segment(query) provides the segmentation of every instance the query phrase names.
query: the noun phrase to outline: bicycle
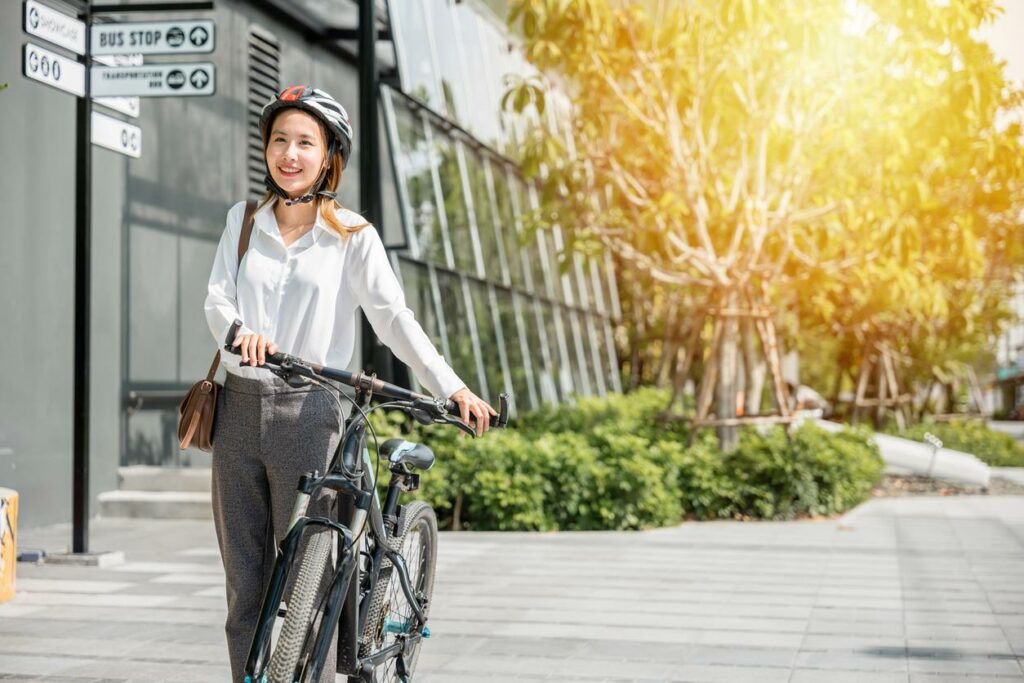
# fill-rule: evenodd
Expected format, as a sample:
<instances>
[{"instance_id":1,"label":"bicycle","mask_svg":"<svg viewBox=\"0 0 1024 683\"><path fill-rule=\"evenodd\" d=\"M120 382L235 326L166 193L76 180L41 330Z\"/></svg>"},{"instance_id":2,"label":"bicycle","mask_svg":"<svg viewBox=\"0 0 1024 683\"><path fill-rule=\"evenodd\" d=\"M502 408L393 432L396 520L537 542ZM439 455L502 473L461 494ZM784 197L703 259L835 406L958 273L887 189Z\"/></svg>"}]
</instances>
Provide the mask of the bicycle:
<instances>
[{"instance_id":1,"label":"bicycle","mask_svg":"<svg viewBox=\"0 0 1024 683\"><path fill-rule=\"evenodd\" d=\"M369 412L383 408L398 409L422 424L450 424L475 437L474 429L454 415L456 403L413 392L361 372L354 373L314 364L284 353L268 354L264 367L288 382L333 380L354 388L353 410L344 423L342 438L324 474L309 471L298 480L296 500L285 537L280 542L244 670L246 683L306 683L319 681L336 627L339 631L338 671L347 675L350 683L409 683L423 640L431 636L427 622L434 581L438 536L436 516L428 504L419 500L399 506L400 495L419 489L420 476L415 470L429 471L436 459L428 446L392 438L377 447L379 459L386 458L391 476L383 505L376 490L376 476L365 441ZM350 523L306 515L311 498L322 489L334 491L346 505L337 517ZM509 396L499 395L499 415L491 418L491 427L507 425ZM235 320L223 345L228 352L239 353L231 344L242 322ZM288 603L282 608L285 587L295 566L298 571ZM385 396L389 401L368 408L373 396ZM334 387L324 386L335 399L342 405ZM337 560L331 559L336 539L338 543ZM279 618L284 620L275 638L275 626ZM308 531L309 540L301 550L299 545Z\"/></svg>"}]
</instances>

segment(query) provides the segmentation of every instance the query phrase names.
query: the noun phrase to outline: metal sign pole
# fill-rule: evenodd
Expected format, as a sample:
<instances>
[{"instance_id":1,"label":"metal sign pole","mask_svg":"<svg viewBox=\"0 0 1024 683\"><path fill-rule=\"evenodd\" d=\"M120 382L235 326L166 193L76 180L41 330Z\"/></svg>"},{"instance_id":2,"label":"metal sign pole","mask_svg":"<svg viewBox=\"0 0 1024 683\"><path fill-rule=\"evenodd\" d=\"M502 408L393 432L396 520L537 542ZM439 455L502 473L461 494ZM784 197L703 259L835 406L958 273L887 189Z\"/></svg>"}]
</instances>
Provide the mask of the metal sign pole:
<instances>
[{"instance_id":1,"label":"metal sign pole","mask_svg":"<svg viewBox=\"0 0 1024 683\"><path fill-rule=\"evenodd\" d=\"M78 98L76 105L76 180L75 203L76 218L75 243L74 348L73 481L73 538L72 551L77 554L88 553L90 457L89 444L90 400L91 282L91 99L89 95L89 68L85 70L85 95ZM90 0L86 0L80 17L85 22L86 60L88 68L89 43L89 27L91 23Z\"/></svg>"}]
</instances>

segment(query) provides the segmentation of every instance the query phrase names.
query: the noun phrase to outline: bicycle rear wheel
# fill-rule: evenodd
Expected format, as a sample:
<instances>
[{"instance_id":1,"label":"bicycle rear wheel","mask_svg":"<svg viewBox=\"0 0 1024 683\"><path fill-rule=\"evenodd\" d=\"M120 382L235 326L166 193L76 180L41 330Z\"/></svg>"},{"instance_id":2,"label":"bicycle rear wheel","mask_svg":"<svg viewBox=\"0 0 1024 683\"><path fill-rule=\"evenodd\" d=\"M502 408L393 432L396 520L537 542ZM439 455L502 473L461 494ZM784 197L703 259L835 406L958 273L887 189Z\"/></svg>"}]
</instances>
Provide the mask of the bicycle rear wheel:
<instances>
[{"instance_id":1,"label":"bicycle rear wheel","mask_svg":"<svg viewBox=\"0 0 1024 683\"><path fill-rule=\"evenodd\" d=\"M437 521L434 511L424 501L413 501L403 507L398 522L398 533L389 540L391 547L402 555L406 563L412 587L419 600L427 605L423 611L428 612L434 584L438 537ZM360 656L365 656L394 644L399 636L416 632L424 626L417 619L401 586L397 572L388 560L384 560L379 580L374 588L367 616L365 635L359 649ZM381 663L374 672L372 682L377 683L398 683L396 659L392 658ZM406 671L411 675L414 671L422 643L420 638L405 655Z\"/></svg>"},{"instance_id":2,"label":"bicycle rear wheel","mask_svg":"<svg viewBox=\"0 0 1024 683\"><path fill-rule=\"evenodd\" d=\"M293 683L293 675L300 658L309 649L304 647L318 601L322 595L333 544L332 531L314 531L310 536L304 552L299 556L299 571L290 597L281 631L271 654L267 672L268 683Z\"/></svg>"}]
</instances>

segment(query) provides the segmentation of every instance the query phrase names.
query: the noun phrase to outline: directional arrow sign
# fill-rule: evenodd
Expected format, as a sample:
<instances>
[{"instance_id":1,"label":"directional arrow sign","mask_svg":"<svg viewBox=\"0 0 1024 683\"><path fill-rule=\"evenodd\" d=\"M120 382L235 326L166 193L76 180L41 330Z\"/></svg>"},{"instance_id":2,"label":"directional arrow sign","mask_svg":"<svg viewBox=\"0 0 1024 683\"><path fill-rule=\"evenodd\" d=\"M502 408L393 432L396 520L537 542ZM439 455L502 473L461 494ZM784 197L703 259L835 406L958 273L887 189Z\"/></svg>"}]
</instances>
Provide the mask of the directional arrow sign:
<instances>
[{"instance_id":1,"label":"directional arrow sign","mask_svg":"<svg viewBox=\"0 0 1024 683\"><path fill-rule=\"evenodd\" d=\"M24 31L42 39L73 51L80 55L85 54L85 40L86 32L85 23L71 16L64 14L33 0L27 0L24 6Z\"/></svg>"},{"instance_id":2,"label":"directional arrow sign","mask_svg":"<svg viewBox=\"0 0 1024 683\"><path fill-rule=\"evenodd\" d=\"M94 111L91 115L91 127L92 143L137 159L141 156L142 132L139 127Z\"/></svg>"},{"instance_id":3,"label":"directional arrow sign","mask_svg":"<svg viewBox=\"0 0 1024 683\"><path fill-rule=\"evenodd\" d=\"M193 21L172 21L92 24L90 50L92 55L103 55L129 52L145 54L190 54L209 53L214 50L215 38L215 23L211 20L197 20Z\"/></svg>"},{"instance_id":4,"label":"directional arrow sign","mask_svg":"<svg viewBox=\"0 0 1024 683\"><path fill-rule=\"evenodd\" d=\"M85 96L85 67L77 62L40 47L31 43L26 43L24 47L23 60L23 74L30 78L78 96Z\"/></svg>"},{"instance_id":5,"label":"directional arrow sign","mask_svg":"<svg viewBox=\"0 0 1024 683\"><path fill-rule=\"evenodd\" d=\"M175 63L117 67L101 66L91 66L90 95L94 97L123 97L127 96L150 97L204 96L215 94L215 70L213 62L201 63Z\"/></svg>"},{"instance_id":6,"label":"directional arrow sign","mask_svg":"<svg viewBox=\"0 0 1024 683\"><path fill-rule=\"evenodd\" d=\"M96 97L92 99L95 103L136 118L140 115L140 97ZM99 56L95 57L95 61L101 64L109 66L124 66L128 65L135 66L143 64L143 54L129 54L127 55L119 55Z\"/></svg>"}]
</instances>

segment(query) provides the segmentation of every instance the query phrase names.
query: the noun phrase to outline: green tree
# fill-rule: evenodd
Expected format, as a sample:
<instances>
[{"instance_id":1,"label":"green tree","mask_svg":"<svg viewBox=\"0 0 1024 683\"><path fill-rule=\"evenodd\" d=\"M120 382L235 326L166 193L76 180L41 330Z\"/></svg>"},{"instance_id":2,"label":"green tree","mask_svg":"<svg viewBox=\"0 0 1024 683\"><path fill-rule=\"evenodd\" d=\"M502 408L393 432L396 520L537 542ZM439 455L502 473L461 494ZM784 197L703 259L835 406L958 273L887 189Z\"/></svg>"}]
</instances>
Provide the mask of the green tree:
<instances>
[{"instance_id":1,"label":"green tree","mask_svg":"<svg viewBox=\"0 0 1024 683\"><path fill-rule=\"evenodd\" d=\"M509 20L523 33L527 58L568 93L574 105L573 147L561 146L555 133L538 127L535 143L526 147L525 164L542 179L544 205L536 224L560 224L580 249L611 248L625 268L641 269L672 297L698 296L710 305L763 307L793 313L801 328L828 329L830 334L900 336L925 319L947 331L940 354L966 329L985 330L998 316L999 291L1022 261L1016 214L1020 207L1021 152L1017 124L998 120L998 112L1020 104L1019 94L1010 89L990 51L973 37L973 30L996 11L988 0L952 0L944 5L924 0L902 3L821 0L624 3L607 0L514 0ZM717 417L733 415L741 343L740 324L732 322L710 353L720 354ZM524 81L508 97L517 109L544 103L543 87ZM727 450L736 435L720 431Z\"/></svg>"}]
</instances>

